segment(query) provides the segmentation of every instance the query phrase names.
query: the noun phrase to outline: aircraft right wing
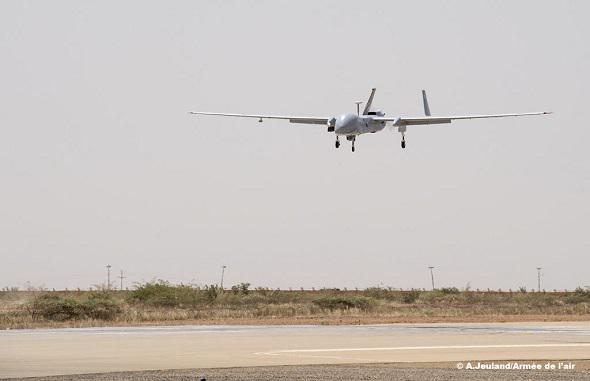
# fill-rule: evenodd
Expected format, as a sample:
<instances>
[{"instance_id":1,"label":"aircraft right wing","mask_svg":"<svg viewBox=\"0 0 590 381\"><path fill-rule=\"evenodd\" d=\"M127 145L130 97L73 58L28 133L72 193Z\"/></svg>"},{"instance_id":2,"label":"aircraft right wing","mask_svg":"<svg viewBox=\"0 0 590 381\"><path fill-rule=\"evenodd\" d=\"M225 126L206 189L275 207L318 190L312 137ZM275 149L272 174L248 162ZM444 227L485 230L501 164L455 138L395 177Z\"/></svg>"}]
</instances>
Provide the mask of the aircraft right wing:
<instances>
[{"instance_id":1,"label":"aircraft right wing","mask_svg":"<svg viewBox=\"0 0 590 381\"><path fill-rule=\"evenodd\" d=\"M308 124L312 124L327 125L332 118L318 117L311 117L289 116L266 115L256 114L244 114L224 113L202 112L197 112L193 111L189 114L198 115L203 115L222 116L233 117L254 118L259 119L260 123L265 119L270 119L287 120L291 123Z\"/></svg>"}]
</instances>

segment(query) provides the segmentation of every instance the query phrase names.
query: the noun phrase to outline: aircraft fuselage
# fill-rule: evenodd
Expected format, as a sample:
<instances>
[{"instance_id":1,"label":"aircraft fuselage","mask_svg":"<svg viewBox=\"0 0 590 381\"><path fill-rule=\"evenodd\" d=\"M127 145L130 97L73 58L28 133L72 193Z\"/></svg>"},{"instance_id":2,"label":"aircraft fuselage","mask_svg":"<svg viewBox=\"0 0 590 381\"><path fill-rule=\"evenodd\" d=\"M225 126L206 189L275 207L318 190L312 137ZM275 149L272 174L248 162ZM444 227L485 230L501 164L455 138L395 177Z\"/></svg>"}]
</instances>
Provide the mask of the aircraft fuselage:
<instances>
[{"instance_id":1,"label":"aircraft fuselage","mask_svg":"<svg viewBox=\"0 0 590 381\"><path fill-rule=\"evenodd\" d=\"M336 119L334 132L338 135L345 136L355 136L367 133L372 133L380 131L385 127L385 122L381 121L377 121L373 119L372 115L358 115L351 113L347 114L344 114Z\"/></svg>"}]
</instances>

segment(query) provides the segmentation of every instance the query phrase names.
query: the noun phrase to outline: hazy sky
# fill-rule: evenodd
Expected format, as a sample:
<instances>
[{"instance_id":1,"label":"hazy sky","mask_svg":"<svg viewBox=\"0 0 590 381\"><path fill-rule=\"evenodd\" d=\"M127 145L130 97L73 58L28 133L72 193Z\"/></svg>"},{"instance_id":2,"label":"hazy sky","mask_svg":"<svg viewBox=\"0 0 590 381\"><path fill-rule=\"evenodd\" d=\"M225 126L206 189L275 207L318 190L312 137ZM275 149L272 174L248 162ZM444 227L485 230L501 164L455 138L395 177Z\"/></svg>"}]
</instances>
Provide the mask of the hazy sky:
<instances>
[{"instance_id":1,"label":"hazy sky","mask_svg":"<svg viewBox=\"0 0 590 381\"><path fill-rule=\"evenodd\" d=\"M587 116L590 99L590 1L408 1L404 2L282 1L18 1L0 1L0 286L85 287L104 281L108 262L115 275L124 268L128 283L159 278L177 282L216 283L223 264L227 265L226 286L242 281L269 287L429 287L428 265L435 266L438 285L479 288L536 287L536 266L543 267L543 286L548 289L590 285L590 127ZM407 150L401 150L399 133L385 132L359 137L354 155L347 142L336 151L333 137L323 126L188 116L189 110L330 116L355 110L354 100L365 100L371 87L378 87L374 104L391 116L422 114L420 89L427 88L432 114L555 111L552 116L478 121L409 128Z\"/></svg>"}]
</instances>

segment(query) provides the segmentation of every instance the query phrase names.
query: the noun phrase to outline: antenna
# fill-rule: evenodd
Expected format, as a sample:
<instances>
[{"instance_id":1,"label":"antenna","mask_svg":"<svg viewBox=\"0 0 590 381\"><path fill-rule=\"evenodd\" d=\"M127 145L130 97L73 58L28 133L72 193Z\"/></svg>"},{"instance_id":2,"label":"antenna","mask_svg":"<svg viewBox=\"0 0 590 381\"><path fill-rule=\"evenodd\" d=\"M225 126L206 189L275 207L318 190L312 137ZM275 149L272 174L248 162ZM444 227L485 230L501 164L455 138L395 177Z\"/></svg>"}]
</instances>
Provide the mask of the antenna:
<instances>
[{"instance_id":1,"label":"antenna","mask_svg":"<svg viewBox=\"0 0 590 381\"><path fill-rule=\"evenodd\" d=\"M356 101L355 103L357 107L357 115L360 116L360 105L364 102L362 101Z\"/></svg>"}]
</instances>

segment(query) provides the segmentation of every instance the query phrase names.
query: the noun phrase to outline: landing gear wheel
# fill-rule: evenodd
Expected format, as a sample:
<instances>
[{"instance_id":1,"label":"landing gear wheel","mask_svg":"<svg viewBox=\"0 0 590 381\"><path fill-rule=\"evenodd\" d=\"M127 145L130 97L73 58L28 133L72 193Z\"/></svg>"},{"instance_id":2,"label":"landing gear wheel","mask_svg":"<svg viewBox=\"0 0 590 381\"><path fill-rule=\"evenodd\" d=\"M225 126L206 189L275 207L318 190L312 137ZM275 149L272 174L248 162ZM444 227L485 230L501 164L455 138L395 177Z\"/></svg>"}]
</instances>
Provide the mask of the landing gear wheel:
<instances>
[{"instance_id":1,"label":"landing gear wheel","mask_svg":"<svg viewBox=\"0 0 590 381\"><path fill-rule=\"evenodd\" d=\"M355 152L355 148L353 144L352 148L352 152Z\"/></svg>"},{"instance_id":2,"label":"landing gear wheel","mask_svg":"<svg viewBox=\"0 0 590 381\"><path fill-rule=\"evenodd\" d=\"M339 148L340 147L340 143L339 140L336 140L335 144L335 148Z\"/></svg>"},{"instance_id":3,"label":"landing gear wheel","mask_svg":"<svg viewBox=\"0 0 590 381\"><path fill-rule=\"evenodd\" d=\"M401 142L401 146L404 150L406 148L406 144L405 140L402 140Z\"/></svg>"}]
</instances>

